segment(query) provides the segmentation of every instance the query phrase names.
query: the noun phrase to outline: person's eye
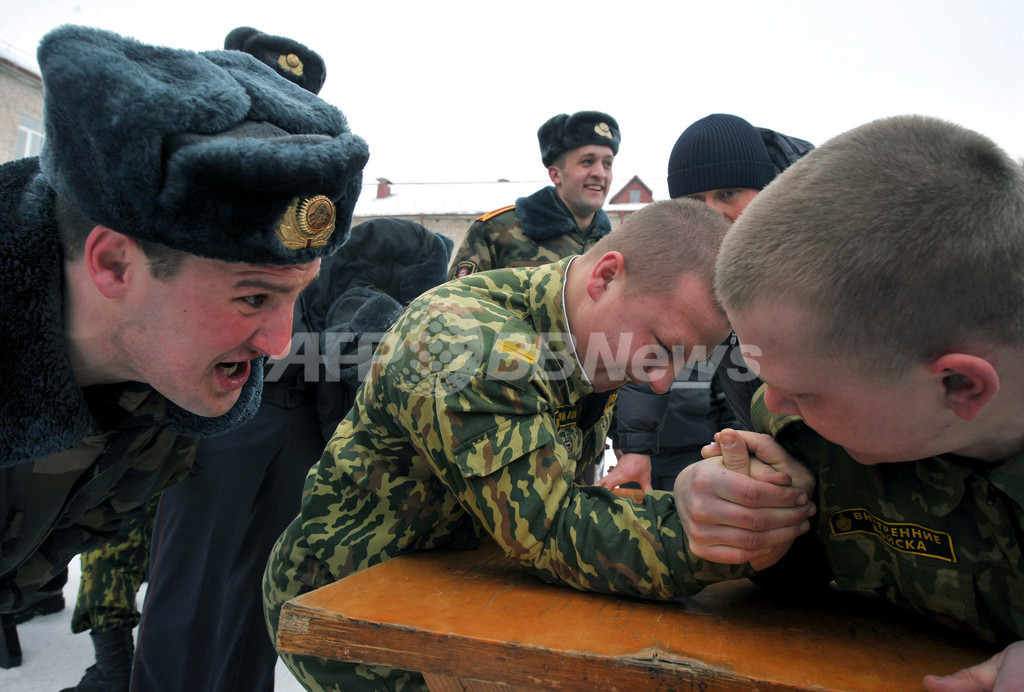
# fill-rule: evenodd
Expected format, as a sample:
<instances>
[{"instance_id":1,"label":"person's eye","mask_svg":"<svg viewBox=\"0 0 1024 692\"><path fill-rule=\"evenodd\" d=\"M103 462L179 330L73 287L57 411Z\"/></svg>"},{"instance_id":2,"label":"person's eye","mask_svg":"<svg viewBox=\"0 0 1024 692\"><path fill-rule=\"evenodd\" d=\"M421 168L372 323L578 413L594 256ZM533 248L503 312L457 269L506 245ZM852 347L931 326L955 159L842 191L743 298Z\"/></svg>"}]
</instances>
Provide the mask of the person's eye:
<instances>
[{"instance_id":1,"label":"person's eye","mask_svg":"<svg viewBox=\"0 0 1024 692\"><path fill-rule=\"evenodd\" d=\"M267 294L257 294L255 295L245 296L238 299L250 307L258 309L264 305L268 299Z\"/></svg>"}]
</instances>

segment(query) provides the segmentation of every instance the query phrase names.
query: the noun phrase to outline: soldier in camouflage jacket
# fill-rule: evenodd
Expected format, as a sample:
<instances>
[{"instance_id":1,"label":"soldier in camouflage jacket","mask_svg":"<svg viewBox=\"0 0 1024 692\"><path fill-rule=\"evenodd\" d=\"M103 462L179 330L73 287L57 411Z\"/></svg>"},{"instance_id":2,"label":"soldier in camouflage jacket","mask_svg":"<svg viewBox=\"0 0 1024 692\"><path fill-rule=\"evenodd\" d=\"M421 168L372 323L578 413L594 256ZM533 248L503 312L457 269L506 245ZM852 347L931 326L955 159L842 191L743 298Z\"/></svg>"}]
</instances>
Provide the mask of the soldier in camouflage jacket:
<instances>
[{"instance_id":1,"label":"soldier in camouflage jacket","mask_svg":"<svg viewBox=\"0 0 1024 692\"><path fill-rule=\"evenodd\" d=\"M417 298L384 338L356 402L308 478L301 511L272 551L264 582L268 624L274 635L282 603L294 596L411 550L474 545L489 535L518 563L546 580L582 589L659 599L695 592L708 582L748 573L745 567L724 568L691 559L670 493L655 492L639 505L600 488L575 485L576 468L604 445L615 389L629 378L651 381L653 389L666 392L683 361L663 348L713 347L729 331L706 289L717 241L728 225L717 213L689 199L650 204L584 255L535 268L498 270L451 281ZM283 655L284 660L307 686L331 689L403 689L423 685L417 674ZM664 355L661 367L623 369L648 348ZM629 354L597 355L609 343L614 351L621 335L629 340Z\"/></svg>"},{"instance_id":2,"label":"soldier in camouflage jacket","mask_svg":"<svg viewBox=\"0 0 1024 692\"><path fill-rule=\"evenodd\" d=\"M816 475L815 503L819 512L807 539L818 541L828 566L786 563L779 566L796 574L823 574L843 588L871 589L896 604L991 641L1010 642L1024 635L1024 547L1017 541L1024 533L1024 451L1003 463L990 463L945 454L905 464L888 463L867 465L857 463L841 446L832 444L813 431L798 416L774 414L765 405L763 388L751 402L756 429L771 434L786 450L809 465Z\"/></svg>"},{"instance_id":3,"label":"soldier in camouflage jacket","mask_svg":"<svg viewBox=\"0 0 1024 692\"><path fill-rule=\"evenodd\" d=\"M586 251L612 230L606 212L600 209L596 211L592 222L581 230L554 187L548 186L528 196L519 198L514 205L495 210L476 219L469 228L449 273L449 279L480 271L501 268L538 266Z\"/></svg>"},{"instance_id":4,"label":"soldier in camouflage jacket","mask_svg":"<svg viewBox=\"0 0 1024 692\"><path fill-rule=\"evenodd\" d=\"M584 252L611 230L610 222L602 207L612 181L612 162L618 150L620 135L616 121L605 113L584 111L571 115L559 114L546 121L538 131L542 160L554 185L517 200L515 204L488 213L475 220L454 257L448 278L461 277L475 272L501 268L537 266Z\"/></svg>"},{"instance_id":5,"label":"soldier in camouflage jacket","mask_svg":"<svg viewBox=\"0 0 1024 692\"><path fill-rule=\"evenodd\" d=\"M757 427L775 437L727 431L718 434L726 457L707 459L683 471L676 483L676 500L693 536L716 537L691 541L690 548L703 558L771 564L792 584L793 576L810 570L842 586L873 589L891 602L1008 647L990 660L947 678L925 677L928 690L1024 689L1024 370L1024 169L988 138L948 122L918 115L881 119L846 132L803 157L765 189L735 223L723 243L717 266L716 293L764 383L752 409ZM775 486L746 477L745 446L760 455L791 452L814 473L810 523L799 516L777 521L788 505L774 495ZM793 561L809 547L819 550L817 562ZM759 508L739 507L736 498L759 497ZM703 482L713 477L719 481L713 490Z\"/></svg>"}]
</instances>

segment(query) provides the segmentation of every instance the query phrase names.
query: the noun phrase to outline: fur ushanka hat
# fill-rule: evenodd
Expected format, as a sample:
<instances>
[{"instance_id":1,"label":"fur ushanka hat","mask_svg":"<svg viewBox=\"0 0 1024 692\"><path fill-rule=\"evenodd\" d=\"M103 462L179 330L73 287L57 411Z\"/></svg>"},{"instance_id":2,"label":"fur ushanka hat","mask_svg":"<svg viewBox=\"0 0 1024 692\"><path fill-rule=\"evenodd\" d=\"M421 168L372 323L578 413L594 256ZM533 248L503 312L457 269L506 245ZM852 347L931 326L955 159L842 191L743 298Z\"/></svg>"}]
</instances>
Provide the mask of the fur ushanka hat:
<instances>
[{"instance_id":1,"label":"fur ushanka hat","mask_svg":"<svg viewBox=\"0 0 1024 692\"><path fill-rule=\"evenodd\" d=\"M553 116L538 129L538 137L544 166L549 167L565 152L587 145L599 145L611 147L613 154L618 153L621 136L618 124L610 115L595 111L582 111L569 115L564 113Z\"/></svg>"},{"instance_id":2,"label":"fur ushanka hat","mask_svg":"<svg viewBox=\"0 0 1024 692\"><path fill-rule=\"evenodd\" d=\"M195 52L147 45L100 29L64 25L45 36L37 52L45 89L45 140L40 162L43 174L57 192L92 221L138 239L156 242L188 253L226 261L266 265L302 264L332 253L346 240L368 153L366 143L350 131L341 112L297 84L287 80L249 54L238 50Z\"/></svg>"}]
</instances>

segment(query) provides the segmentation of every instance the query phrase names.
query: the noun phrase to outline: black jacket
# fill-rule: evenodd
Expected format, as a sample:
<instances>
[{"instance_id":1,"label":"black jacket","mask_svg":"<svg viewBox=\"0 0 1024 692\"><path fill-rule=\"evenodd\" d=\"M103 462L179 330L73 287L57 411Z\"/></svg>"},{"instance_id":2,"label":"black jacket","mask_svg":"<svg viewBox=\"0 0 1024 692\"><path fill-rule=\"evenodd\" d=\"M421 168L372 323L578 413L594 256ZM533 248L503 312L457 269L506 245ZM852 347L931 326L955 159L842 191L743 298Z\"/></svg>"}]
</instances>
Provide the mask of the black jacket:
<instances>
[{"instance_id":1,"label":"black jacket","mask_svg":"<svg viewBox=\"0 0 1024 692\"><path fill-rule=\"evenodd\" d=\"M320 278L303 294L297 306L303 313L294 330L305 329L317 335L324 360L325 373L315 392L322 432L328 441L353 402L356 391L366 375L372 353L384 332L388 330L409 302L425 291L445 281L453 241L414 222L382 217L353 226L349 238L339 251L322 262Z\"/></svg>"},{"instance_id":2,"label":"black jacket","mask_svg":"<svg viewBox=\"0 0 1024 692\"><path fill-rule=\"evenodd\" d=\"M611 435L615 448L625 453L645 454L651 456L653 474L657 475L659 466L679 466L680 462L690 462L700 459L700 448L712 441L714 433L726 427L735 427L736 419L721 390L708 369L697 365L682 369L668 394L656 394L647 384L628 384L619 390L616 406L614 427Z\"/></svg>"}]
</instances>

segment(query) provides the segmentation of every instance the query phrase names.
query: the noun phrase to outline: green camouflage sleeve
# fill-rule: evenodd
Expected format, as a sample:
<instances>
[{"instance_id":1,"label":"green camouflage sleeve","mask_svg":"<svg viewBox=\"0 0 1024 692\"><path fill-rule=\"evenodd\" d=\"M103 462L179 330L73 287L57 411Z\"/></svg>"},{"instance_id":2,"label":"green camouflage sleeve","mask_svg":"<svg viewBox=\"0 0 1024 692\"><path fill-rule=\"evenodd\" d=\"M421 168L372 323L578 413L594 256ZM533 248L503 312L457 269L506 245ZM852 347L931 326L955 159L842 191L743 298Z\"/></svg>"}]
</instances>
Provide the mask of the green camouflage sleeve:
<instances>
[{"instance_id":1,"label":"green camouflage sleeve","mask_svg":"<svg viewBox=\"0 0 1024 692\"><path fill-rule=\"evenodd\" d=\"M448 275L449 280L472 273L498 268L494 250L487 224L477 219L470 226L462 243L455 254Z\"/></svg>"},{"instance_id":2,"label":"green camouflage sleeve","mask_svg":"<svg viewBox=\"0 0 1024 692\"><path fill-rule=\"evenodd\" d=\"M670 493L654 493L642 506L598 488L580 489L572 480L585 448L579 428L558 430L554 390L566 384L524 372L517 378L480 376L481 364L491 357L487 370L513 372L519 365L510 354L503 363L492 358L494 335L511 333L504 314L489 315L478 310L466 319L453 318L465 305L438 297L428 311L414 306L402 319L404 334L390 333L382 343L360 402L332 440L303 508L304 531L312 550L336 578L412 549L432 548L482 531L494 537L509 555L544 578L582 589L664 599L695 592L708 583L744 575L745 568L718 566L691 557ZM444 314L445 352L418 352L407 344L438 344L431 331L441 329L438 316Z\"/></svg>"},{"instance_id":3,"label":"green camouflage sleeve","mask_svg":"<svg viewBox=\"0 0 1024 692\"><path fill-rule=\"evenodd\" d=\"M601 488L581 488L573 482L576 464L560 440L553 411L547 410L543 398L490 380L476 380L457 394L436 400L432 424L438 429L429 453L430 465L464 510L518 562L545 579L580 589L665 599L697 591L708 582L723 579L727 575L691 560L685 548L683 531L670 494L652 493L641 506Z\"/></svg>"}]
</instances>

